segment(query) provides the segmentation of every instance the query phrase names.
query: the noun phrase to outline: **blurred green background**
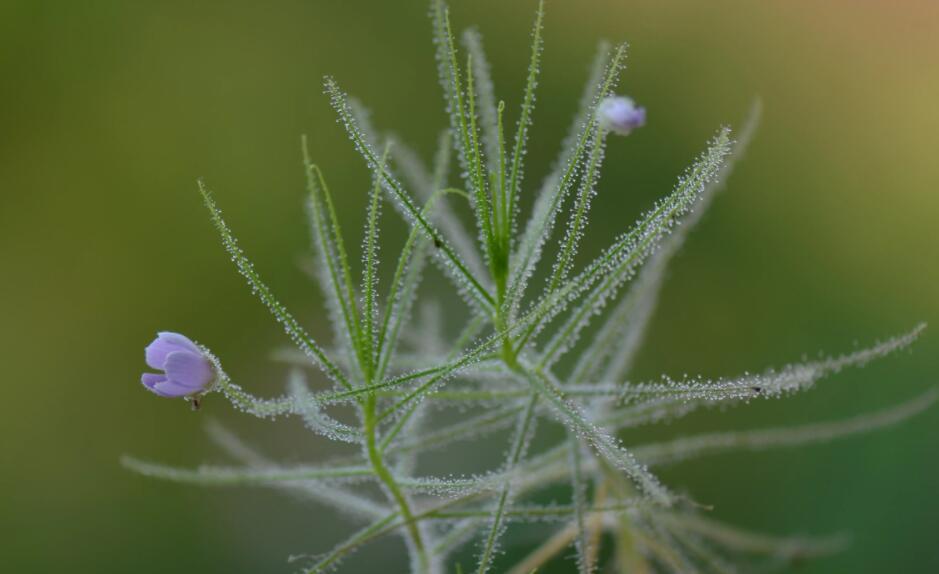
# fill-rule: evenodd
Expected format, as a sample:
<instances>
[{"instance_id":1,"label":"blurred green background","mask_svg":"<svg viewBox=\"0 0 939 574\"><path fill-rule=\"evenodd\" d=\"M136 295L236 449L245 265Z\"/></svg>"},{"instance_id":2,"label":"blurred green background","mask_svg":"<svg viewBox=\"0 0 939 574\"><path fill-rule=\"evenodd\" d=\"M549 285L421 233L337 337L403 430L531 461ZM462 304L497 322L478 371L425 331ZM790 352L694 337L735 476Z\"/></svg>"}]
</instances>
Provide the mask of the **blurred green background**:
<instances>
[{"instance_id":1,"label":"blurred green background","mask_svg":"<svg viewBox=\"0 0 939 574\"><path fill-rule=\"evenodd\" d=\"M119 468L124 453L180 464L225 460L202 432L206 419L221 420L284 460L314 460L324 452L293 420L271 425L247 419L212 397L201 414L142 391L143 348L159 329L179 330L210 346L236 378L261 395L280 392L283 370L267 359L286 339L230 266L200 203L194 181L203 176L261 272L320 340L329 337L318 294L296 266L307 249L298 141L305 132L337 195L350 241L360 227L368 175L334 120L320 84L327 72L372 108L376 125L393 130L429 157L444 120L424 1L143 2L4 0L0 4L0 381L0 533L0 572L291 572L286 555L324 550L350 530L333 512L260 490L202 490L143 479ZM934 324L913 350L831 379L807 395L694 418L664 430L733 428L843 417L908 399L939 382L939 194L939 5L930 1L746 2L554 0L548 3L545 58L525 189L528 196L553 157L577 100L597 38L628 39L632 48L622 88L648 108L648 127L610 144L587 247L596 252L662 194L720 123L738 124L755 95L764 100L764 123L747 157L676 263L636 375L696 373L728 375L872 342L926 321ZM801 565L801 572L939 572L938 408L895 428L829 445L708 459L667 469L664 478L733 523L781 534L851 531L855 543L845 554ZM455 24L480 26L493 64L497 91L515 111L521 93L534 2L478 0L453 5ZM402 549L394 539L367 550L348 563L349 571L397 571ZM531 540L509 537L507 551L516 556ZM388 245L403 236L396 221Z\"/></svg>"}]
</instances>

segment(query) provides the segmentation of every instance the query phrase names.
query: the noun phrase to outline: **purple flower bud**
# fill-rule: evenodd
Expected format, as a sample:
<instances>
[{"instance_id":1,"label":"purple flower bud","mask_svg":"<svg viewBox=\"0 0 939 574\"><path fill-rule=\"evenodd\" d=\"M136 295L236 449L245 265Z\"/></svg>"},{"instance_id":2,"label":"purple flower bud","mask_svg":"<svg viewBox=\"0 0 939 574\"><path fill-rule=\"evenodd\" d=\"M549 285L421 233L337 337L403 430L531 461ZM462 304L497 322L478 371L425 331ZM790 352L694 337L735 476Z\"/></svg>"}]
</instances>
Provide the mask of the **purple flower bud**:
<instances>
[{"instance_id":1,"label":"purple flower bud","mask_svg":"<svg viewBox=\"0 0 939 574\"><path fill-rule=\"evenodd\" d=\"M599 124L602 128L620 135L627 135L633 130L644 125L646 118L645 108L636 106L632 99L624 96L606 97L598 106L597 117Z\"/></svg>"},{"instance_id":2,"label":"purple flower bud","mask_svg":"<svg viewBox=\"0 0 939 574\"><path fill-rule=\"evenodd\" d=\"M145 387L159 396L172 398L197 395L208 390L217 377L212 361L208 357L206 352L186 337L180 334L171 332L159 332L157 337L145 350L146 363L151 368L164 371L162 374L146 373L142 375L141 381Z\"/></svg>"}]
</instances>

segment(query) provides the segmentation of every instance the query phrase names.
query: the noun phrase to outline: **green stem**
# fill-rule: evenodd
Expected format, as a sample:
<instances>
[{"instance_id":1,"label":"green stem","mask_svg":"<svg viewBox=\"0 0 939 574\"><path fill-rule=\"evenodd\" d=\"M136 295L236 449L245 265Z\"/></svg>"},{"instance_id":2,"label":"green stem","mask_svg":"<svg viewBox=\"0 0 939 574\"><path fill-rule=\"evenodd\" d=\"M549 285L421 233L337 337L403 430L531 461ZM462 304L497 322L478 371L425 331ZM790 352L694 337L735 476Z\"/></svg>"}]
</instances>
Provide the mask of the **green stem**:
<instances>
[{"instance_id":1,"label":"green stem","mask_svg":"<svg viewBox=\"0 0 939 574\"><path fill-rule=\"evenodd\" d=\"M376 411L377 399L374 394L369 394L364 404L364 420L367 455L376 475L385 486L390 496L397 505L417 554L422 571L426 571L429 565L424 543L417 523L408 502L387 466L379 449L377 433Z\"/></svg>"}]
</instances>

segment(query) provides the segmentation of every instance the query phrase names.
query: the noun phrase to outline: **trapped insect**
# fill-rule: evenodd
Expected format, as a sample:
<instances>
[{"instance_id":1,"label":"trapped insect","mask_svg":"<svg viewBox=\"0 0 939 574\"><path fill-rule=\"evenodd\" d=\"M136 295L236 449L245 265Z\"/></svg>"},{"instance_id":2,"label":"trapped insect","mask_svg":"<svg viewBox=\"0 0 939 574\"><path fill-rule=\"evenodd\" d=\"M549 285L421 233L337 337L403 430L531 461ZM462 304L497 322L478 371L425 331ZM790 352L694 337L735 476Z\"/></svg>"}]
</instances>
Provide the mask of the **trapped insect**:
<instances>
[{"instance_id":1,"label":"trapped insect","mask_svg":"<svg viewBox=\"0 0 939 574\"><path fill-rule=\"evenodd\" d=\"M552 560L566 560L573 546L577 572L730 571L756 554L789 561L820 556L843 548L841 537L815 539L754 534L717 521L718 512L677 493L657 478L656 467L736 449L751 450L826 441L895 424L926 409L937 399L934 388L908 402L854 418L795 427L707 433L642 444L624 444L616 435L621 430L679 418L711 406L730 406L810 390L820 379L910 346L925 326L854 352L732 378L627 382L671 259L721 188L750 140L761 112L756 104L736 139L722 127L666 194L586 266L579 266L577 257L589 220L609 137L627 137L655 118L632 99L617 93L627 46L600 44L577 112L550 172L539 180L527 172L525 160L541 64L543 7L537 7L525 87L511 138L504 122L505 103L496 99L480 35L473 29L462 34L460 50L444 3L434 2L432 14L437 63L449 122L429 168L404 144L379 134L334 78L325 78L325 91L345 131L372 174L364 232L361 277L357 282L325 173L302 147L317 276L334 333L330 347L316 341L277 299L243 253L206 186L199 187L225 248L251 288L284 328L297 349L277 356L290 366L286 394L263 399L235 384L211 352L178 333L162 332L146 351L147 365L164 373L145 373L141 382L160 397L187 398L197 410L206 395L216 391L243 412L262 418L297 416L316 435L350 445L353 454L337 462L289 466L272 463L217 425L210 433L243 466L182 469L125 457L124 465L145 475L203 485L261 485L297 493L345 512L359 527L346 541L303 563L302 572L328 572L368 542L390 535L401 537L414 573L456 572L455 552L468 545L475 549L475 572L529 573ZM474 442L505 455L500 465L464 476L424 474L422 464L441 448L468 449ZM515 564L505 563L501 547L506 530L544 521L556 523L554 533ZM389 261L390 246L378 240L383 205L390 204L410 230L405 243ZM429 262L451 282L457 295L445 301L419 288ZM531 452L532 438L543 420L560 423L567 434L556 444ZM569 501L547 505L536 495L564 484ZM524 219L519 197L532 193L534 206ZM465 205L474 217L468 230L455 207ZM378 284L382 264L394 271L388 286ZM448 324L466 317L455 338L447 340ZM508 432L507 445L482 441L498 432ZM355 411L355 419L341 419L336 405ZM307 382L310 376L320 377L315 391Z\"/></svg>"}]
</instances>

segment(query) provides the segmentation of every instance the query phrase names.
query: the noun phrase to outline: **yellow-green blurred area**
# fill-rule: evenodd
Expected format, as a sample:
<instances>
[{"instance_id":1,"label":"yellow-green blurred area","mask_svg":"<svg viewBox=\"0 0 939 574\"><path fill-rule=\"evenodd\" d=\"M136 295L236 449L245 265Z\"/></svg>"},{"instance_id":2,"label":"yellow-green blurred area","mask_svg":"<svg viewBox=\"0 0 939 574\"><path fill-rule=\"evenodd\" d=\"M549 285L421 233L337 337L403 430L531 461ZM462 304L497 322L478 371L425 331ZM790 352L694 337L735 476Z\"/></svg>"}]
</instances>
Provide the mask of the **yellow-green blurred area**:
<instances>
[{"instance_id":1,"label":"yellow-green blurred area","mask_svg":"<svg viewBox=\"0 0 939 574\"><path fill-rule=\"evenodd\" d=\"M331 510L257 488L205 490L141 478L119 467L122 453L182 465L227 461L204 433L205 421L218 420L284 462L317 462L330 448L292 419L268 424L234 412L221 397L209 396L201 413L146 392L139 383L144 347L160 329L183 332L211 348L236 380L260 396L282 393L285 369L268 358L289 341L244 284L219 244L195 187L204 177L259 272L321 342L331 336L319 293L297 265L309 253L299 141L304 132L337 197L349 245L357 257L369 177L322 94L322 76L329 73L373 110L373 122L430 156L445 119L425 1L152 2L5 0L0 4L0 292L0 572L293 572L286 556L325 551L357 527ZM833 377L803 396L710 412L648 432L652 437L843 418L910 399L939 382L939 5L929 0L812 2L552 0L547 3L544 61L523 195L525 209L552 161L576 104L598 38L631 42L622 89L648 108L648 126L610 144L582 260L597 252L663 194L721 124L739 125L755 96L764 102L764 121L750 151L675 263L635 376L731 375L852 348L908 330L921 321L934 323L912 350ZM851 533L853 543L843 554L793 567L798 572L939 572L939 407L896 427L819 446L707 458L662 470L663 480L731 523L776 534ZM479 25L492 62L497 94L507 102L507 125L514 127L527 61L534 1L477 0L453 5L455 26ZM346 562L349 572L401 572L406 564L400 539L388 538ZM424 295L441 297L454 332L464 307L434 270ZM504 567L538 542L523 526L513 526L505 539ZM389 267L405 228L387 207L382 252ZM447 454L463 463L483 450L503 453L505 442L454 445ZM464 568L474 565L472 546L461 556ZM573 571L570 559L550 572Z\"/></svg>"}]
</instances>

